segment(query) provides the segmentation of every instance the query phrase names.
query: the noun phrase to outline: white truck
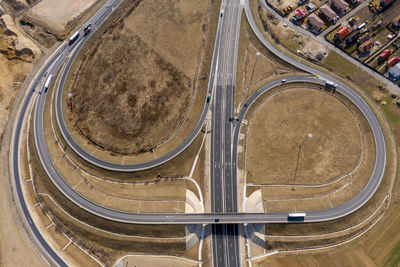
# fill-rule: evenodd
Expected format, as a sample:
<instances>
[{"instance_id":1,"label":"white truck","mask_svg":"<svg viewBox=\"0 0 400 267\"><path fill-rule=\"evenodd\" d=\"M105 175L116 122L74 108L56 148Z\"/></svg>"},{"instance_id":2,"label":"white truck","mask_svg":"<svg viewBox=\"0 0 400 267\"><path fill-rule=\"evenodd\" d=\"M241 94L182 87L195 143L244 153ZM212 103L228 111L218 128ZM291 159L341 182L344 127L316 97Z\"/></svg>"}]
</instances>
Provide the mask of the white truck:
<instances>
[{"instance_id":1,"label":"white truck","mask_svg":"<svg viewBox=\"0 0 400 267\"><path fill-rule=\"evenodd\" d=\"M78 31L74 33L69 40L69 44L67 45L71 45L78 39L79 35L79 31Z\"/></svg>"},{"instance_id":2,"label":"white truck","mask_svg":"<svg viewBox=\"0 0 400 267\"><path fill-rule=\"evenodd\" d=\"M45 83L44 88L44 92L48 92L46 91L48 90L53 79L53 75L49 75Z\"/></svg>"},{"instance_id":3,"label":"white truck","mask_svg":"<svg viewBox=\"0 0 400 267\"><path fill-rule=\"evenodd\" d=\"M327 88L336 89L337 88L337 84L336 84L331 81L326 81L325 84L326 89Z\"/></svg>"}]
</instances>

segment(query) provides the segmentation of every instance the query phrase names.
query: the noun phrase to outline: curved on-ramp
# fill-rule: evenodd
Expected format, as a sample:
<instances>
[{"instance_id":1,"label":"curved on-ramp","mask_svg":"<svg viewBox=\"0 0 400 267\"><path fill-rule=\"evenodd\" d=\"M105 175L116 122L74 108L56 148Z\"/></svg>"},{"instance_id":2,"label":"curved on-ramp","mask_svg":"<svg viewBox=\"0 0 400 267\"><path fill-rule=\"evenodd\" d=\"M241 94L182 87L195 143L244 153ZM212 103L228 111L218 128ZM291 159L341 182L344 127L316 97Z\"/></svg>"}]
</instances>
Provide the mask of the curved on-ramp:
<instances>
[{"instance_id":1,"label":"curved on-ramp","mask_svg":"<svg viewBox=\"0 0 400 267\"><path fill-rule=\"evenodd\" d=\"M137 214L113 210L101 206L85 198L71 188L64 180L58 172L49 156L44 140L43 131L43 111L45 94L40 94L38 100L35 113L35 141L40 159L47 173L59 190L75 204L89 212L111 220L130 223L163 224L215 223L218 217L218 223L261 223L270 222L287 223L287 213L236 213L214 214ZM358 195L350 201L331 209L321 210L308 212L305 221L310 222L325 221L339 218L347 215L358 209L370 199L377 189L382 179L386 162L386 147L382 130L376 117L365 101L350 88L339 81L322 72L294 60L277 49L266 40L256 25L252 16L248 0L245 0L245 11L249 22L255 33L262 43L274 54L298 68L328 80L334 81L339 85L337 90L352 100L364 114L371 126L374 136L376 148L375 166L371 178L368 183ZM40 72L26 96L20 108L18 118L13 131L12 150L10 154L11 170L16 186L16 193L24 215L34 236L48 256L56 265L67 266L60 257L48 245L33 222L26 204L21 187L21 179L19 171L19 146L23 122L33 95L32 88L40 87L40 82L50 73L55 74L73 48L64 45L51 59ZM239 121L241 122L252 103L264 92L280 84L280 79L265 85L249 98L239 114ZM300 81L312 82L323 84L323 80L308 76L292 76L286 78L288 83ZM112 12L104 7L91 18L92 23L99 24ZM240 132L240 123L234 132L234 151L237 161L237 152L238 136ZM139 167L137 166L132 169L139 169L162 164L163 160ZM213 62L210 83L214 80L215 65ZM213 61L218 52L217 38L215 45ZM83 44L81 40L77 45L74 56ZM119 4L119 0L108 2L112 4ZM68 140L70 134L63 136ZM180 149L185 149L183 144ZM234 174L236 178L237 168Z\"/></svg>"},{"instance_id":2,"label":"curved on-ramp","mask_svg":"<svg viewBox=\"0 0 400 267\"><path fill-rule=\"evenodd\" d=\"M218 63L217 57L218 55L220 39L218 34L220 30L220 23L218 23L216 38L214 45L214 50L209 78L208 89L204 103L203 109L197 124L190 134L186 139L175 148L166 154L153 160L141 163L131 164L118 164L100 159L90 154L80 146L76 142L69 132L65 122L62 109L63 105L63 89L70 69L75 59L79 52L79 49L74 50L63 72L59 83L57 87L55 111L57 122L62 135L72 150L84 160L96 166L110 171L129 172L141 171L153 168L165 163L179 155L182 152L193 142L200 132L203 126L212 101L211 100L215 86L215 74Z\"/></svg>"},{"instance_id":3,"label":"curved on-ramp","mask_svg":"<svg viewBox=\"0 0 400 267\"><path fill-rule=\"evenodd\" d=\"M275 222L283 223L287 223L287 212L265 213L228 213L216 214L212 213L198 214L154 213L148 214L119 211L105 207L87 199L74 190L63 178L54 165L48 153L47 148L44 142L43 125L40 121L43 115L44 100L39 100L35 116L35 138L38 145L38 153L45 169L50 178L60 191L78 206L87 211L100 217L115 221L127 223L146 224L187 224L216 223L215 219L219 219L218 223L271 223ZM378 187L383 176L386 160L386 155L385 142L382 130L375 115L365 101L349 87L338 87L337 90L351 100L362 112L367 119L370 125L374 136L376 147L376 154L375 167L367 186L354 198L348 202L334 208L307 212L305 222L314 222L330 220L342 217L356 210L369 200ZM276 80L265 85L257 91L247 100L238 117L240 125L248 109L255 100L265 92L271 89L281 85L281 80ZM285 77L287 83L300 82L309 82L324 85L325 81L311 76L301 75ZM240 126L236 126L234 136L234 152L237 156L237 149Z\"/></svg>"},{"instance_id":4,"label":"curved on-ramp","mask_svg":"<svg viewBox=\"0 0 400 267\"><path fill-rule=\"evenodd\" d=\"M46 147L43 127L43 118L44 106L46 95L41 95L38 100L35 113L34 128L34 132L37 149L40 159L49 177L61 192L77 205L87 211L98 216L115 221L128 223L149 224L177 224L200 223L216 223L215 219L218 218L218 223L226 223L287 222L287 212L258 214L246 213L200 214L142 214L119 211L104 207L85 198L68 185L55 167L50 157ZM374 171L366 187L353 199L337 207L330 209L307 212L306 222L326 221L342 217L356 210L369 200L377 189L382 179L386 162L386 149L383 133L376 116L364 100L349 87L341 82L321 72L292 59L281 52L265 40L259 30L255 27L253 30L264 44L269 49L278 56L297 67L326 79L332 80L338 84L338 90L356 104L366 117L370 125L373 132L376 146L376 157ZM264 92L276 86L280 86L280 80L276 80L264 86L247 100L247 105L243 107L240 113L239 120L242 120L251 103ZM286 78L288 83L302 81L323 84L325 80L307 76L291 76ZM235 128L234 141L234 152L237 159L237 147L238 137L240 130L240 126ZM255 26L254 20L253 20L246 0L246 7L245 11L251 25ZM160 159L138 168L139 169L146 168L153 164L158 165L167 159ZM74 57L84 42L79 42L68 64L70 65ZM210 77L214 77L213 72L216 62L214 62ZM203 116L198 124L201 129ZM185 144L181 144L180 149L184 149ZM66 71L62 77L66 78ZM205 107L210 107L206 102ZM216 44L220 41L216 38ZM60 101L57 108L60 109ZM237 168L234 175L236 177Z\"/></svg>"},{"instance_id":5,"label":"curved on-ramp","mask_svg":"<svg viewBox=\"0 0 400 267\"><path fill-rule=\"evenodd\" d=\"M36 106L34 126L35 130L35 141L40 159L47 173L59 190L75 204L89 212L107 219L128 223L149 224L179 224L202 223L216 223L215 219L219 219L218 223L287 223L287 213L235 213L213 214L139 214L119 211L103 207L85 198L70 187L64 180L58 172L49 156L44 140L43 125L43 111L46 93L39 95ZM249 23L260 40L271 52L300 69L319 76L324 79L333 81L338 84L338 90L355 103L367 119L374 134L376 149L375 166L371 178L368 183L358 195L350 201L331 209L312 211L308 212L305 221L310 222L325 221L339 218L347 215L358 209L370 199L377 189L382 179L386 162L386 147L382 130L375 115L365 101L350 88L341 82L326 74L294 60L277 49L265 39L257 27L251 13L248 0L245 0L245 10ZM29 91L21 107L18 119L14 128L13 141L13 148L11 153L12 171L16 185L16 189L23 212L36 238L53 259L60 265L64 265L61 259L49 247L32 221L22 193L18 158L20 133L26 112L32 97L33 93ZM40 81L50 73L56 73L63 63L72 48L65 46L57 52L41 71L33 85L30 89L38 87ZM262 93L280 84L280 80L276 80L264 86L249 98L240 112L239 121L243 119L249 107ZM291 76L286 78L288 83L302 81L324 84L323 80L308 76ZM112 11L104 12L99 12L92 18L94 22L100 24ZM235 128L234 141L234 152L237 156L237 145L240 126ZM80 40L76 47L75 54L84 43ZM163 164L161 160L153 166ZM217 46L218 39L216 40L215 49ZM212 73L210 83L214 77ZM119 1L109 1L115 3ZM149 166L141 166L146 168ZM235 168L235 176L237 171Z\"/></svg>"}]
</instances>

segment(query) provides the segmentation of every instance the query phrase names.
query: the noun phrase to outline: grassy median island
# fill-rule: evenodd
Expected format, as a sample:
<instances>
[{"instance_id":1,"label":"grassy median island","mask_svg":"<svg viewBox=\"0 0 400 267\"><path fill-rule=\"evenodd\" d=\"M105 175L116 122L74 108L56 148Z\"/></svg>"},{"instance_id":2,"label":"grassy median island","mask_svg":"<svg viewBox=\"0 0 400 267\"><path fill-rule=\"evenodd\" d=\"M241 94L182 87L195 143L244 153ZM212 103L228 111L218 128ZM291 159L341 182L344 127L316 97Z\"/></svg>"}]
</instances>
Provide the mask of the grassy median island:
<instances>
[{"instance_id":1,"label":"grassy median island","mask_svg":"<svg viewBox=\"0 0 400 267\"><path fill-rule=\"evenodd\" d=\"M303 184L318 184L327 182L349 172L356 167L361 154L362 144L362 136L358 122L347 106L334 96L321 91L302 88L292 88L271 96L259 107L251 119L248 140L248 175L247 179L249 183L278 184L285 184L292 183L300 142L301 144L310 132L313 136L304 143L300 156L296 178L296 183Z\"/></svg>"},{"instance_id":2,"label":"grassy median island","mask_svg":"<svg viewBox=\"0 0 400 267\"><path fill-rule=\"evenodd\" d=\"M204 42L208 11L209 1L194 2L186 0L184 1L137 1L133 4L131 12L126 13L119 21L107 29L105 34L96 40L90 45L80 63L79 71L75 73L69 92L74 94L67 113L74 128L93 144L102 149L121 154L138 154L150 151L176 133L177 129L184 123L192 106L192 101L195 96L197 75L201 60L201 53L204 47ZM199 98L197 102L205 103Z\"/></svg>"},{"instance_id":3,"label":"grassy median island","mask_svg":"<svg viewBox=\"0 0 400 267\"><path fill-rule=\"evenodd\" d=\"M243 153L239 154L241 161L238 168L246 170L246 192L248 197L255 191L260 190L263 210L267 212L275 212L299 210L304 211L331 208L349 201L366 185L373 170L375 155L375 143L369 124L361 112L352 102L337 91L327 91L319 85L298 83L283 85L265 92L254 104L246 115L246 122L242 127L242 139L240 144L243 148ZM299 144L304 142L300 153ZM309 133L313 134L311 138L306 138ZM295 170L298 159L297 172Z\"/></svg>"}]
</instances>

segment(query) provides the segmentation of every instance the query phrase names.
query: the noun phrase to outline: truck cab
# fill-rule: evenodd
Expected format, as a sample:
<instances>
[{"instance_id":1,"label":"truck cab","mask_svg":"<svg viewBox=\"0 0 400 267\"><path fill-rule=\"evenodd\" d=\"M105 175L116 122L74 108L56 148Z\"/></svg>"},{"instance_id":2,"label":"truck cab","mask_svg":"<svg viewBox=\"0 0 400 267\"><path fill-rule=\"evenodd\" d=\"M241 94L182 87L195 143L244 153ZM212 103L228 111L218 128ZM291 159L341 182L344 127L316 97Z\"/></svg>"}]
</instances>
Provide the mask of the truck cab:
<instances>
[{"instance_id":1,"label":"truck cab","mask_svg":"<svg viewBox=\"0 0 400 267\"><path fill-rule=\"evenodd\" d=\"M336 89L337 88L337 84L336 84L331 81L326 81L325 86L327 88Z\"/></svg>"}]
</instances>

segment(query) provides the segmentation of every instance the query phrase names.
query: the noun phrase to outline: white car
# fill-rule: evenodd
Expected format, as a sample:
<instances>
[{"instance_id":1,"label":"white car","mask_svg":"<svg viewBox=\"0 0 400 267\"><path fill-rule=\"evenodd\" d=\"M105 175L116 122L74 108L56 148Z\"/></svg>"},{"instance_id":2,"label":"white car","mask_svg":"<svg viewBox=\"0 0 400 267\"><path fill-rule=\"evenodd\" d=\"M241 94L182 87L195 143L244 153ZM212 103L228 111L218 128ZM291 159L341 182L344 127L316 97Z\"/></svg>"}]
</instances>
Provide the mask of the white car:
<instances>
[{"instance_id":1,"label":"white car","mask_svg":"<svg viewBox=\"0 0 400 267\"><path fill-rule=\"evenodd\" d=\"M287 80L286 79L282 79L281 81L282 83L286 83Z\"/></svg>"}]
</instances>

